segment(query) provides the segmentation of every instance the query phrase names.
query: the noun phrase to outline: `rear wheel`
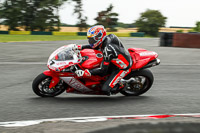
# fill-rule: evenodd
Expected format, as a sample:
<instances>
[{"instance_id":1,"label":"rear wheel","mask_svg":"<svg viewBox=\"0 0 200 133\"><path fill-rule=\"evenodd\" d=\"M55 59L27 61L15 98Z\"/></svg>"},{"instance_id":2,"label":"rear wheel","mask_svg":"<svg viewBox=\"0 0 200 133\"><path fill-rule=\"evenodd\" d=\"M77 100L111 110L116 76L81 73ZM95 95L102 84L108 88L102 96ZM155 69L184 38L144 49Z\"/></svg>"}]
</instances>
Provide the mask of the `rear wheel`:
<instances>
[{"instance_id":1,"label":"rear wheel","mask_svg":"<svg viewBox=\"0 0 200 133\"><path fill-rule=\"evenodd\" d=\"M48 76L46 76L46 75L42 73L36 77L33 82L32 85L33 92L37 95L43 97L54 97L58 95L59 95L64 92L66 88L66 84L61 80L60 81L55 87L51 88L49 88L49 87L52 77Z\"/></svg>"},{"instance_id":2,"label":"rear wheel","mask_svg":"<svg viewBox=\"0 0 200 133\"><path fill-rule=\"evenodd\" d=\"M129 79L132 78L133 80L132 82L128 83L127 82L125 86L120 93L126 96L138 96L148 91L151 87L153 83L154 79L153 75L151 71L147 69L143 69L145 70L135 71L126 76L125 79Z\"/></svg>"}]
</instances>

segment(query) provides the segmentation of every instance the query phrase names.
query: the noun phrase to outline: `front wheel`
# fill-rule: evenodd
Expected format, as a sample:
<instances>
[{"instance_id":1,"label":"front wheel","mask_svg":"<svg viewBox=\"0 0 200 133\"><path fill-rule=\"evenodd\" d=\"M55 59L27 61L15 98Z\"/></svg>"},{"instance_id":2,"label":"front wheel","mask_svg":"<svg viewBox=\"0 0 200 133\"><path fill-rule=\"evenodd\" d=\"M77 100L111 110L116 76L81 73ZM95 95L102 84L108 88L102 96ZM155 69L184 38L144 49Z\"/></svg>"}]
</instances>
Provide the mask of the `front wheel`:
<instances>
[{"instance_id":1,"label":"front wheel","mask_svg":"<svg viewBox=\"0 0 200 133\"><path fill-rule=\"evenodd\" d=\"M49 88L49 87L52 77L48 76L46 76L46 75L42 73L36 77L33 82L32 85L33 92L37 95L43 97L54 97L58 95L59 95L65 91L66 87L66 86L62 80L54 87L53 88Z\"/></svg>"},{"instance_id":2,"label":"front wheel","mask_svg":"<svg viewBox=\"0 0 200 133\"><path fill-rule=\"evenodd\" d=\"M129 83L128 84L127 82L125 86L120 93L126 96L138 96L148 91L151 87L153 83L154 79L152 72L148 69L144 69L139 71L134 71L130 73L130 74L125 77L125 79L131 79L132 77L133 81Z\"/></svg>"}]
</instances>

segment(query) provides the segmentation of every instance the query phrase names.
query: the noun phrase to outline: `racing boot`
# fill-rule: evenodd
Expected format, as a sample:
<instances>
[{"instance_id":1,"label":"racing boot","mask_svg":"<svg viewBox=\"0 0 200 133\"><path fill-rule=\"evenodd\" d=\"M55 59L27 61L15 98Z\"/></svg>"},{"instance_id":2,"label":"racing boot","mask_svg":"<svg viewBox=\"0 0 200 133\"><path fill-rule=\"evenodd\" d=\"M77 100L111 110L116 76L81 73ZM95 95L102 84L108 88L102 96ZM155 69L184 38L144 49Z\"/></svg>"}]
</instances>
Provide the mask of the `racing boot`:
<instances>
[{"instance_id":1,"label":"racing boot","mask_svg":"<svg viewBox=\"0 0 200 133\"><path fill-rule=\"evenodd\" d=\"M111 94L111 92L109 91L102 91L102 93L108 96L112 95Z\"/></svg>"},{"instance_id":2,"label":"racing boot","mask_svg":"<svg viewBox=\"0 0 200 133\"><path fill-rule=\"evenodd\" d=\"M118 93L121 89L121 85L119 83L115 85L115 87L110 90L111 94L113 95Z\"/></svg>"}]
</instances>

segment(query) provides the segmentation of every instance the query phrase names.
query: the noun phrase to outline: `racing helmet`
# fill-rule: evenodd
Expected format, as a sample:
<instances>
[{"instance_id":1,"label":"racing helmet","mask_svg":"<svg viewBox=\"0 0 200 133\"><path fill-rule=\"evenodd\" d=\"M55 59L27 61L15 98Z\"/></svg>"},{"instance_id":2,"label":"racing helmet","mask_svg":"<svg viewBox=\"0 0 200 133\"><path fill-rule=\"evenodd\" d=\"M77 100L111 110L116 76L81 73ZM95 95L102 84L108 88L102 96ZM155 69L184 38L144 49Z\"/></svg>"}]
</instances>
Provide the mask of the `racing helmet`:
<instances>
[{"instance_id":1,"label":"racing helmet","mask_svg":"<svg viewBox=\"0 0 200 133\"><path fill-rule=\"evenodd\" d=\"M97 25L92 27L88 30L87 35L88 41L91 47L94 48L98 47L103 41L106 35L106 31L104 27L105 26L99 25Z\"/></svg>"}]
</instances>

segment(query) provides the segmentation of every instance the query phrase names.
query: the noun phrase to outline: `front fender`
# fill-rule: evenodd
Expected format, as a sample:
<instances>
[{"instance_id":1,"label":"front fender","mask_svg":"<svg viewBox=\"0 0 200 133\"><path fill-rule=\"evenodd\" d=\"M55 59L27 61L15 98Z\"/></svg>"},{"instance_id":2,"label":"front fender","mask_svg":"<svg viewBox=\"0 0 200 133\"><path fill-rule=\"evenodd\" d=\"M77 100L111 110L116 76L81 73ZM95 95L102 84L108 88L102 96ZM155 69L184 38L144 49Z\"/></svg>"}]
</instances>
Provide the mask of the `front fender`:
<instances>
[{"instance_id":1,"label":"front fender","mask_svg":"<svg viewBox=\"0 0 200 133\"><path fill-rule=\"evenodd\" d=\"M52 77L51 84L50 82L49 88L52 88L56 86L60 80L59 76L54 72L50 71L51 70L47 70L42 73L45 74L47 76Z\"/></svg>"}]
</instances>

